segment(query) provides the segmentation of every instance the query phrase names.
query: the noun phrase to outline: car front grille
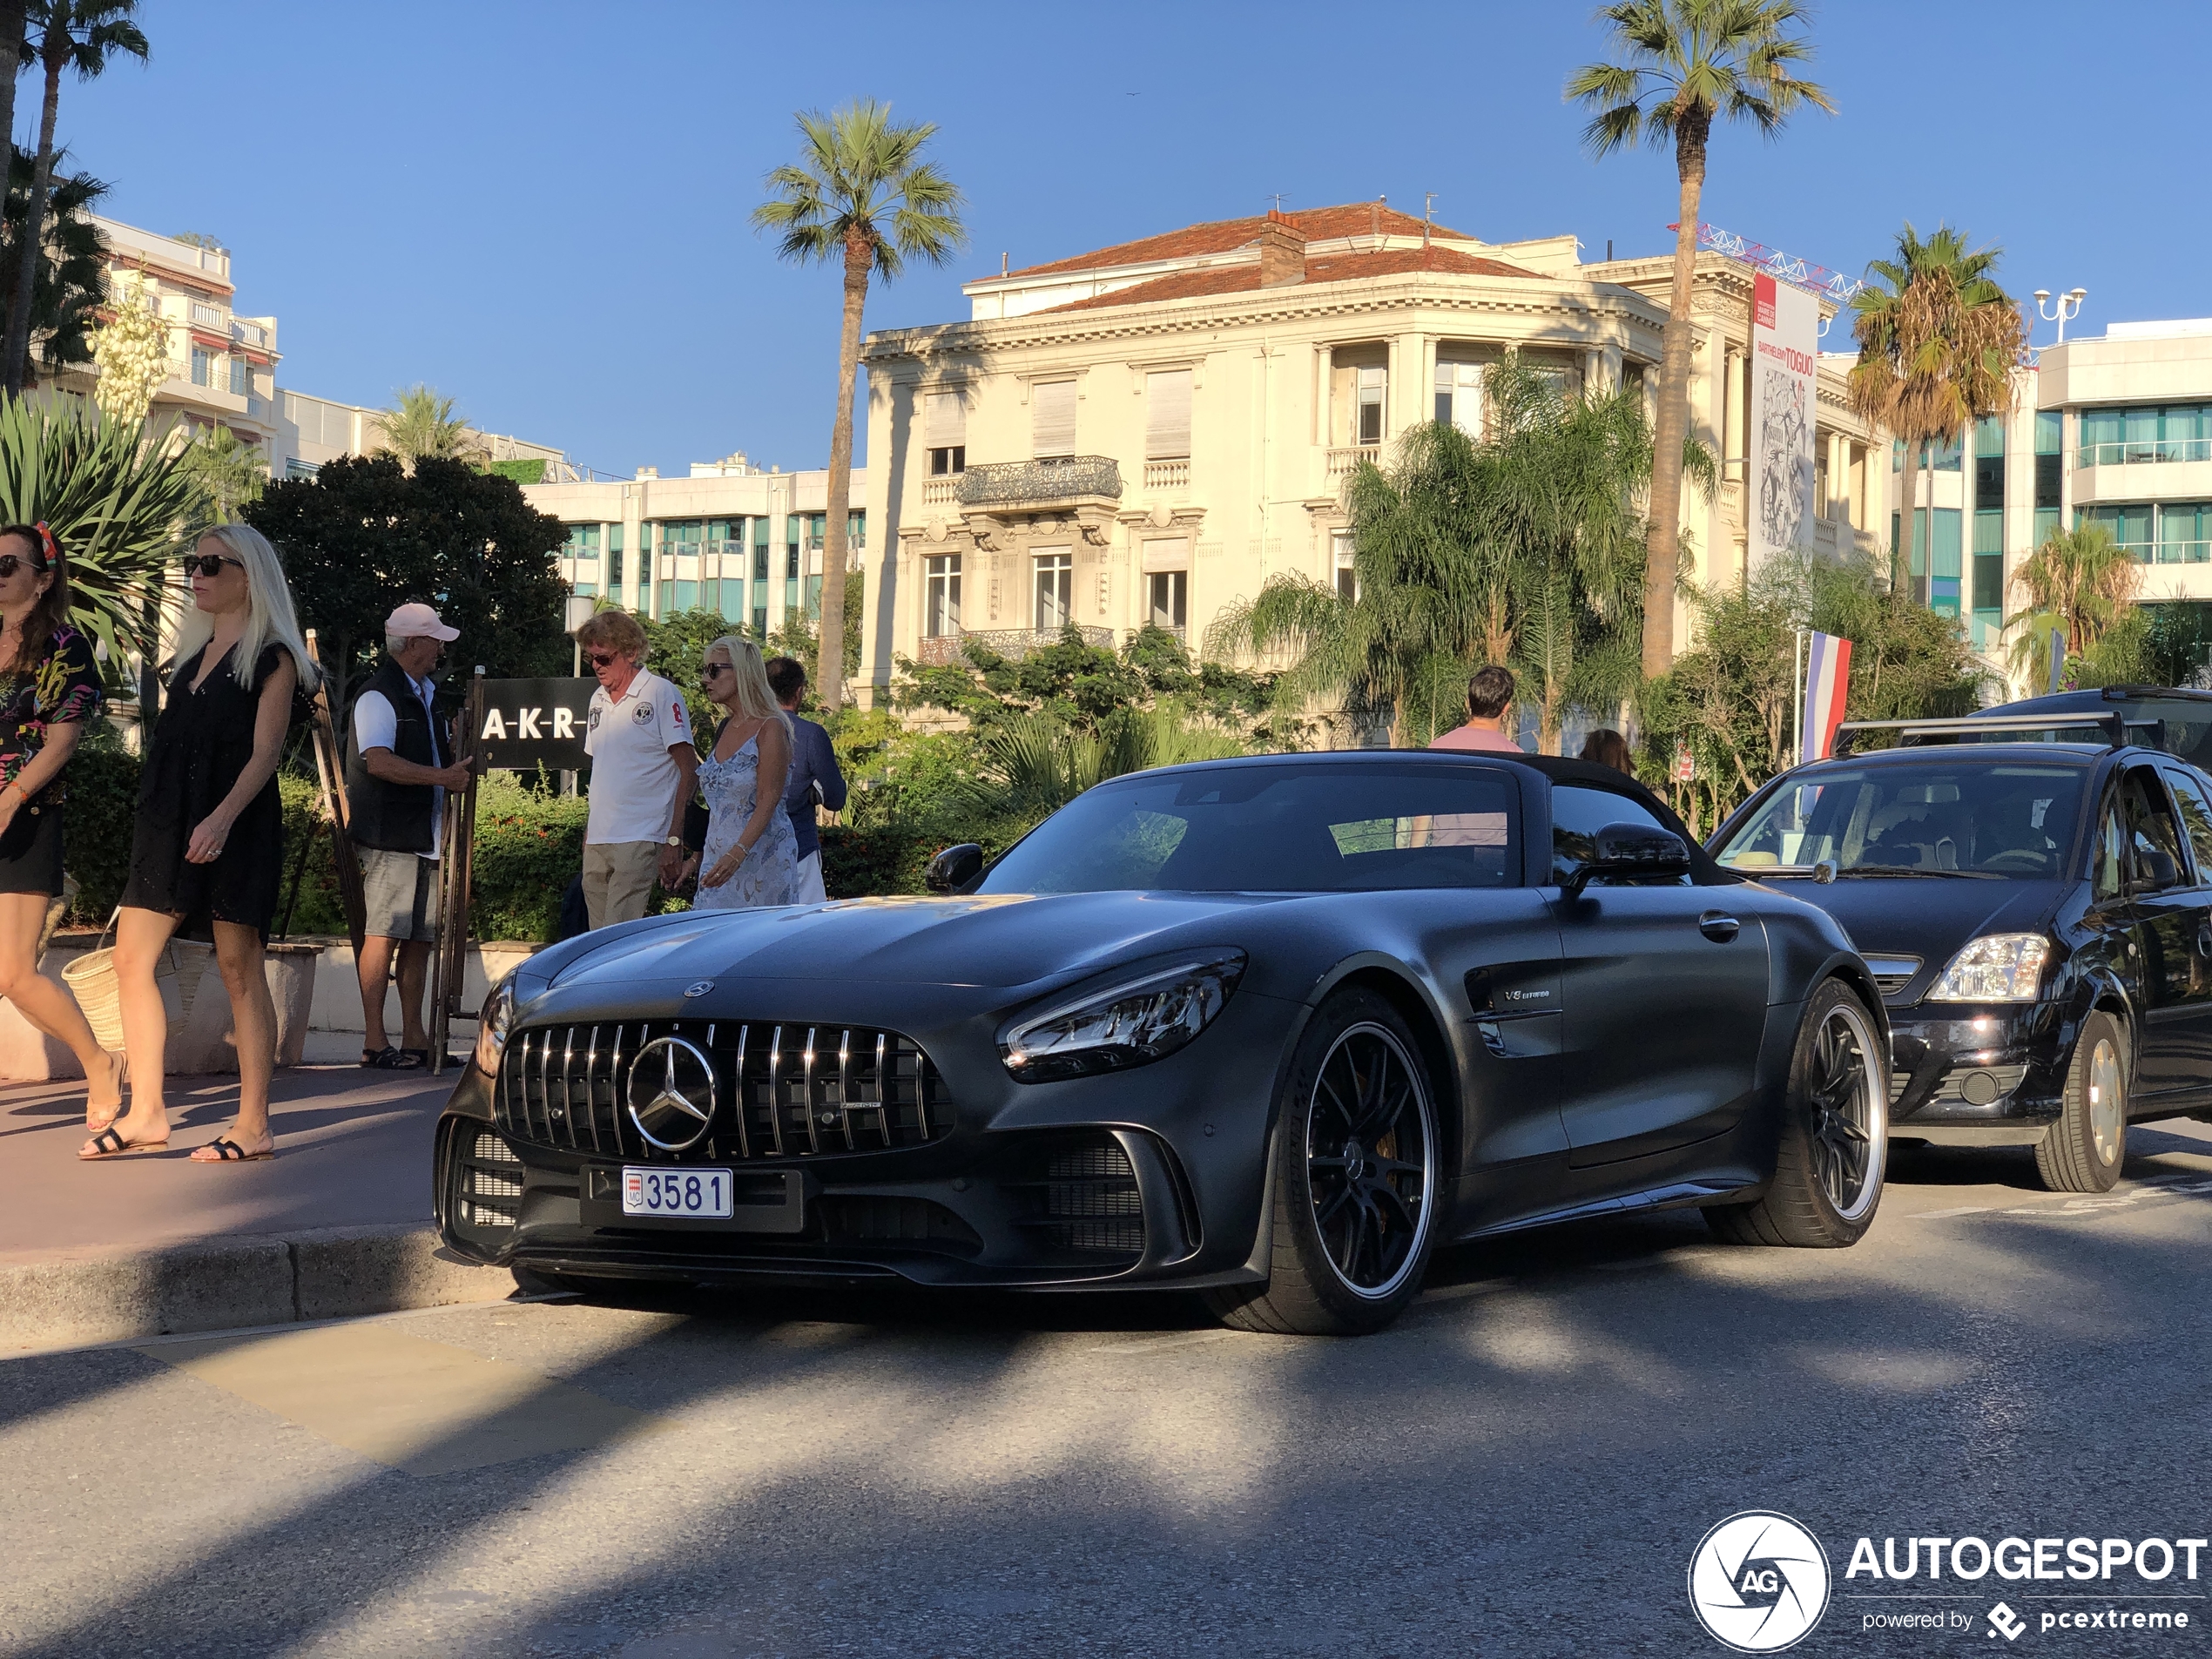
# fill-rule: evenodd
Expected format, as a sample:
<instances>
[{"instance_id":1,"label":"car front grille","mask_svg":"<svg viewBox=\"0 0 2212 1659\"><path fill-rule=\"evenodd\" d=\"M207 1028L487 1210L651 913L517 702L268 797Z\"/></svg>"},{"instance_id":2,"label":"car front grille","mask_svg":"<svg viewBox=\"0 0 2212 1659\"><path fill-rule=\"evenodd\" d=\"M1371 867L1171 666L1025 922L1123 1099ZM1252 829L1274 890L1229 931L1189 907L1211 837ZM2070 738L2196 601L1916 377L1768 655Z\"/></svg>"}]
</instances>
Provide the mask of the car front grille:
<instances>
[{"instance_id":1,"label":"car front grille","mask_svg":"<svg viewBox=\"0 0 2212 1659\"><path fill-rule=\"evenodd\" d=\"M1140 1190L1127 1152L1110 1134L1059 1143L1042 1150L1028 1179L1011 1184L1028 1197L1028 1212L1019 1223L1050 1251L1084 1257L1104 1255L1140 1256L1147 1241Z\"/></svg>"},{"instance_id":2,"label":"car front grille","mask_svg":"<svg viewBox=\"0 0 2212 1659\"><path fill-rule=\"evenodd\" d=\"M1895 955L1871 955L1865 958L1880 994L1886 998L1903 993L1921 968L1921 959L1916 956Z\"/></svg>"},{"instance_id":3,"label":"car front grille","mask_svg":"<svg viewBox=\"0 0 2212 1659\"><path fill-rule=\"evenodd\" d=\"M1959 1065L1943 1077L1919 1106L1970 1105L1987 1106L2006 1098L2020 1086L2028 1069L2026 1063L1979 1065ZM1914 1074L1899 1069L1892 1073L1891 1104L1896 1105L1910 1086Z\"/></svg>"},{"instance_id":4,"label":"car front grille","mask_svg":"<svg viewBox=\"0 0 2212 1659\"><path fill-rule=\"evenodd\" d=\"M683 1156L761 1160L912 1148L943 1138L954 1125L954 1108L941 1075L912 1039L880 1029L785 1022L662 1021L538 1028L516 1033L507 1044L493 1097L497 1126L519 1140L566 1150L637 1158L653 1157L629 1109L630 1070L640 1050L658 1037L681 1036L711 1057L717 1102L703 1135Z\"/></svg>"},{"instance_id":5,"label":"car front grille","mask_svg":"<svg viewBox=\"0 0 2212 1659\"><path fill-rule=\"evenodd\" d=\"M457 1198L462 1222L481 1227L510 1228L516 1225L523 1194L523 1165L515 1151L497 1135L479 1131L467 1154L459 1160Z\"/></svg>"}]
</instances>

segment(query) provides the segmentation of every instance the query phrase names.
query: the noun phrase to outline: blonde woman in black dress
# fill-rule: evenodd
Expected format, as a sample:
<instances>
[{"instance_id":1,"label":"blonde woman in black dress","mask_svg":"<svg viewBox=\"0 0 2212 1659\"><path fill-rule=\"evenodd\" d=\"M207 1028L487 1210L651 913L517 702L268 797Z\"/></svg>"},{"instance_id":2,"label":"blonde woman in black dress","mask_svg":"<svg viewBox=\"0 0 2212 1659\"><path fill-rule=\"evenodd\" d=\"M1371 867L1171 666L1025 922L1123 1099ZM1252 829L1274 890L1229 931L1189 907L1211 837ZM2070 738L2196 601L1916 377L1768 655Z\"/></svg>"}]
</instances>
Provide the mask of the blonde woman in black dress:
<instances>
[{"instance_id":1,"label":"blonde woman in black dress","mask_svg":"<svg viewBox=\"0 0 2212 1659\"><path fill-rule=\"evenodd\" d=\"M265 941L277 906L283 851L277 772L297 692L314 684L280 564L268 541L250 527L235 523L207 532L186 561L195 606L179 627L174 672L144 763L132 863L118 924L115 959L132 1087L130 1109L79 1155L90 1159L165 1144L169 1128L163 1091L166 1015L154 972L172 933L212 923L217 964L232 1003L240 1076L239 1112L226 1132L192 1154L199 1163L259 1161L274 1156L267 1106L274 1056L275 1015L265 971Z\"/></svg>"}]
</instances>

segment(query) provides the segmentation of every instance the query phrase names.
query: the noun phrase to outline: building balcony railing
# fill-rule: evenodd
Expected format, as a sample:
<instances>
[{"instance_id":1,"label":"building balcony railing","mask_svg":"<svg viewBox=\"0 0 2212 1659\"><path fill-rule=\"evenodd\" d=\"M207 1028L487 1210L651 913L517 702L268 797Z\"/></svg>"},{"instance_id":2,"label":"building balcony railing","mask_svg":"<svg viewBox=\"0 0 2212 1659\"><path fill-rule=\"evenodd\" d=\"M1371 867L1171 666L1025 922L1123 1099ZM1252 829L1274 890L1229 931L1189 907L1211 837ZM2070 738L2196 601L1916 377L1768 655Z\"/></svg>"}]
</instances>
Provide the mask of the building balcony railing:
<instances>
[{"instance_id":1,"label":"building balcony railing","mask_svg":"<svg viewBox=\"0 0 2212 1659\"><path fill-rule=\"evenodd\" d=\"M985 508L1065 502L1082 498L1118 499L1123 492L1116 461L1105 456L1073 456L969 467L959 478L954 498L964 508Z\"/></svg>"},{"instance_id":2,"label":"building balcony railing","mask_svg":"<svg viewBox=\"0 0 2212 1659\"><path fill-rule=\"evenodd\" d=\"M1352 473L1363 462L1379 464L1381 448L1379 444L1332 448L1326 450L1326 474L1332 478Z\"/></svg>"},{"instance_id":3,"label":"building balcony railing","mask_svg":"<svg viewBox=\"0 0 2212 1659\"><path fill-rule=\"evenodd\" d=\"M2107 465L2127 465L2177 462L2212 462L2212 438L2161 440L2146 439L2090 443L2080 447L2077 466L2087 468Z\"/></svg>"},{"instance_id":4,"label":"building balcony railing","mask_svg":"<svg viewBox=\"0 0 2212 1659\"><path fill-rule=\"evenodd\" d=\"M2148 564L2212 563L2212 540L2121 543L2122 550L2138 563Z\"/></svg>"},{"instance_id":5,"label":"building balcony railing","mask_svg":"<svg viewBox=\"0 0 2212 1659\"><path fill-rule=\"evenodd\" d=\"M970 631L925 637L919 642L917 662L925 666L946 665L962 661L968 646L973 644L996 656L1015 660L1031 652L1062 644L1071 630L1088 645L1112 650L1116 640L1111 628L1073 627L1062 629Z\"/></svg>"},{"instance_id":6,"label":"building balcony railing","mask_svg":"<svg viewBox=\"0 0 2212 1659\"><path fill-rule=\"evenodd\" d=\"M942 475L926 478L922 484L921 499L924 505L948 505L955 502L961 475Z\"/></svg>"},{"instance_id":7,"label":"building balcony railing","mask_svg":"<svg viewBox=\"0 0 2212 1659\"><path fill-rule=\"evenodd\" d=\"M219 307L195 300L189 306L189 318L192 322L228 332L229 315Z\"/></svg>"},{"instance_id":8,"label":"building balcony railing","mask_svg":"<svg viewBox=\"0 0 2212 1659\"><path fill-rule=\"evenodd\" d=\"M266 347L269 344L268 331L263 325L233 318L230 324L230 331L233 340L259 347Z\"/></svg>"},{"instance_id":9,"label":"building balcony railing","mask_svg":"<svg viewBox=\"0 0 2212 1659\"><path fill-rule=\"evenodd\" d=\"M1190 481L1190 463L1188 458L1149 460L1144 462L1143 474L1143 488L1149 493L1182 493L1188 490Z\"/></svg>"}]
</instances>

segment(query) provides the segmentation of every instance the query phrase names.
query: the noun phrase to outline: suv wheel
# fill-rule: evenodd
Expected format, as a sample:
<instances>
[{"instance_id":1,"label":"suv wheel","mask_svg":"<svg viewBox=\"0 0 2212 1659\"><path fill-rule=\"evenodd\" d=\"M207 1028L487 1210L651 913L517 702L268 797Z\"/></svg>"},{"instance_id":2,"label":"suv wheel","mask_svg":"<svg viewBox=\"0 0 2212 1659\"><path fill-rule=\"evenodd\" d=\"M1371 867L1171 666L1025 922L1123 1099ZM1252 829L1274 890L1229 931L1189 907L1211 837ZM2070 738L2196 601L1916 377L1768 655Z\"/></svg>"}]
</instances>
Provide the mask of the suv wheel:
<instances>
[{"instance_id":1,"label":"suv wheel","mask_svg":"<svg viewBox=\"0 0 2212 1659\"><path fill-rule=\"evenodd\" d=\"M2036 1166L2046 1186L2054 1191L2103 1192L2116 1185L2124 1163L2128 1111L2127 1047L2124 1029L2112 1015L2098 1010L2084 1021L2066 1077L2061 1115L2035 1147Z\"/></svg>"}]
</instances>

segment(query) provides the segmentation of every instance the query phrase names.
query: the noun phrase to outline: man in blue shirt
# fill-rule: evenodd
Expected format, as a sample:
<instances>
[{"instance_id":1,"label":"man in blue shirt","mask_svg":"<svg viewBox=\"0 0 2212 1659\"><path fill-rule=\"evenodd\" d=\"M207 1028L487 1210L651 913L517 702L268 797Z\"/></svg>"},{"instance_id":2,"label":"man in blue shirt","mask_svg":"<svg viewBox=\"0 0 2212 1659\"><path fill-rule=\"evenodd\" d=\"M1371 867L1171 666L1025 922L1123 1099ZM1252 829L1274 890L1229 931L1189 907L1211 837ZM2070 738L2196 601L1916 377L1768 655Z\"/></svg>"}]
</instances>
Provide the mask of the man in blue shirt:
<instances>
[{"instance_id":1,"label":"man in blue shirt","mask_svg":"<svg viewBox=\"0 0 2212 1659\"><path fill-rule=\"evenodd\" d=\"M781 707L791 716L792 754L785 792L785 806L794 830L799 855L798 890L799 902L821 902L826 897L816 819L817 804L840 812L847 798L847 786L839 766L826 728L795 713L807 686L803 664L788 657L776 657L765 664L770 685Z\"/></svg>"}]
</instances>

